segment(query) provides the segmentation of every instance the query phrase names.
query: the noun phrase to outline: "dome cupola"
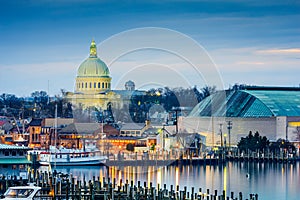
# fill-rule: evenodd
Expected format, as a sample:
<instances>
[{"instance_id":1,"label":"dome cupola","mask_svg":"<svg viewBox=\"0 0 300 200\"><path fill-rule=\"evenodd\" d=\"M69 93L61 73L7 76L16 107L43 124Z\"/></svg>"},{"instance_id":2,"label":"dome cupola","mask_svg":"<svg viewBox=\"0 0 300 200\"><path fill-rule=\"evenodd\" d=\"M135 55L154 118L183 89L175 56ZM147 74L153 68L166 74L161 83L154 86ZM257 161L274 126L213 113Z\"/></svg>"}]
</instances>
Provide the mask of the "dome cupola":
<instances>
[{"instance_id":1,"label":"dome cupola","mask_svg":"<svg viewBox=\"0 0 300 200\"><path fill-rule=\"evenodd\" d=\"M107 66L97 55L97 48L96 44L94 40L92 40L90 47L90 54L88 58L82 62L77 71L76 84L76 88L75 92L84 92L95 93L100 92L106 90L110 90L110 85L111 79L109 70Z\"/></svg>"}]
</instances>

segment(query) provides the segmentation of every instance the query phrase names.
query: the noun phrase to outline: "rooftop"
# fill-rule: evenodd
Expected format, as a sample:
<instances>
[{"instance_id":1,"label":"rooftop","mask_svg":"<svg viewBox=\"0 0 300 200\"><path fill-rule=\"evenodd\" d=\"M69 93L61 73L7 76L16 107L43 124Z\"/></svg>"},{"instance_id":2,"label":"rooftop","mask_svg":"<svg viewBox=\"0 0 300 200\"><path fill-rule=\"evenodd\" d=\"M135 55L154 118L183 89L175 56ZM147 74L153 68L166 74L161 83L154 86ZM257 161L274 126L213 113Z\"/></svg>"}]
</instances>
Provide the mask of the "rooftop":
<instances>
[{"instance_id":1,"label":"rooftop","mask_svg":"<svg viewBox=\"0 0 300 200\"><path fill-rule=\"evenodd\" d=\"M287 87L289 88L279 87L264 87L250 86L240 90L234 90L220 91L213 94L203 100L198 104L195 107L189 115L190 117L203 116L235 117L261 117L284 116L300 116L300 88L295 88Z\"/></svg>"}]
</instances>

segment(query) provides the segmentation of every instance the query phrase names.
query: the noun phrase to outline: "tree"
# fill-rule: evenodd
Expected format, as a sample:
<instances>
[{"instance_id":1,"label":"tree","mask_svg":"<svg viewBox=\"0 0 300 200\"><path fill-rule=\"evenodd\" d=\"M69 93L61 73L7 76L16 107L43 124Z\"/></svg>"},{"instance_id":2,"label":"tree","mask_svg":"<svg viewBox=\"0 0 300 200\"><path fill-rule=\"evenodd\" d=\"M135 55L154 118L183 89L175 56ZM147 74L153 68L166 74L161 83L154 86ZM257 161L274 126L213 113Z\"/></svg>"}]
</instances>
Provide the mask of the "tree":
<instances>
[{"instance_id":1,"label":"tree","mask_svg":"<svg viewBox=\"0 0 300 200\"><path fill-rule=\"evenodd\" d=\"M261 151L267 149L269 145L269 141L265 136L263 137L260 136L258 132L256 132L253 136L252 131L250 131L248 136L246 138L242 137L240 141L239 141L237 146L241 151L245 151L249 150L254 151L259 150Z\"/></svg>"},{"instance_id":2,"label":"tree","mask_svg":"<svg viewBox=\"0 0 300 200\"><path fill-rule=\"evenodd\" d=\"M126 146L126 150L133 152L134 150L134 144L130 143L129 142Z\"/></svg>"}]
</instances>

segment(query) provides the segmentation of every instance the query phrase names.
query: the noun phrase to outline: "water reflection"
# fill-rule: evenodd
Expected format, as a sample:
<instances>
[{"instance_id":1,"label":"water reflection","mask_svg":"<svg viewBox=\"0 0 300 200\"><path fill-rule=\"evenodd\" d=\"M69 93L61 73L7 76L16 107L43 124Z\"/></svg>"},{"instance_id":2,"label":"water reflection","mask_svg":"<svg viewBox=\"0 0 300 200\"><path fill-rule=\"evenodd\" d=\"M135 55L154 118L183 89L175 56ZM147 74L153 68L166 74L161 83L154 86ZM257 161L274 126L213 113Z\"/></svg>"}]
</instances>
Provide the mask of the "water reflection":
<instances>
[{"instance_id":1,"label":"water reflection","mask_svg":"<svg viewBox=\"0 0 300 200\"><path fill-rule=\"evenodd\" d=\"M91 167L56 167L56 170L65 173L72 174L76 179L81 180L85 179L90 181L94 177L101 180L105 177L115 178L118 184L122 178L123 183L127 180L132 181L135 185L139 180L143 185L145 181L149 187L150 182L155 186L160 185L161 188L165 183L169 189L172 184L174 189L178 184L182 190L185 185L190 192L192 186L197 191L200 187L203 190L210 189L210 191L218 190L220 193L224 189L228 196L232 190L235 194L242 191L244 194L259 193L259 199L283 200L288 199L290 200L297 199L298 191L300 187L300 170L299 163L293 164L256 163L246 162L242 163L234 162L230 162L225 165L220 165L212 166L208 165L194 166L179 166L157 167L158 166L114 167L97 166ZM44 171L49 169L44 167L39 170ZM249 177L245 176L249 173Z\"/></svg>"}]
</instances>

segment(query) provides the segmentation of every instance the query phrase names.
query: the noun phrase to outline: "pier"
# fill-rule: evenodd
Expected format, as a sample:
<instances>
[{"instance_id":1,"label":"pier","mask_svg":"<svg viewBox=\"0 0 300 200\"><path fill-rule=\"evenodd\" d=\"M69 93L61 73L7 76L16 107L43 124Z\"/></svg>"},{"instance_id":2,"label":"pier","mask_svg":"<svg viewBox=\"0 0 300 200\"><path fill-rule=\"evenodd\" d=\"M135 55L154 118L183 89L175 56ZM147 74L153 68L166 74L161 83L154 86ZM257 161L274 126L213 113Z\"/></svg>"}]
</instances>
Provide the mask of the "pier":
<instances>
[{"instance_id":1,"label":"pier","mask_svg":"<svg viewBox=\"0 0 300 200\"><path fill-rule=\"evenodd\" d=\"M225 162L231 161L248 162L261 162L284 163L293 163L299 161L299 157L295 156L287 156L283 154L264 153L250 152L252 153L227 152L225 151L217 153L208 154L202 153L196 156L194 156L188 152L183 151L181 152L176 152L176 154L172 153L160 154L156 152L152 153L124 153L116 155L108 156L108 159L106 163L107 166L159 166L176 165L196 165L201 164L210 165L221 164Z\"/></svg>"}]
</instances>

